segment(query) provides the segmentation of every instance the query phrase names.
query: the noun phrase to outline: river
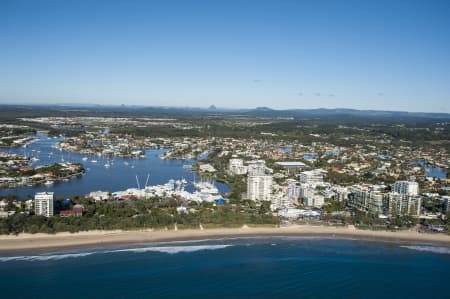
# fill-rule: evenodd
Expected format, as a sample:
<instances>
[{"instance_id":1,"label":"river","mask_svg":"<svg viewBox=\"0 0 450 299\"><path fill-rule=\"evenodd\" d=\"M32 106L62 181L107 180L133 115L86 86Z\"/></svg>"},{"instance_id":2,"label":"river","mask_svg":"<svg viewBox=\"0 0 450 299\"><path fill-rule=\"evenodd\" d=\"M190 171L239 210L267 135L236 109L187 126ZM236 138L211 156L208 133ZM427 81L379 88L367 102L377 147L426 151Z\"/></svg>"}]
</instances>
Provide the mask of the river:
<instances>
[{"instance_id":1,"label":"river","mask_svg":"<svg viewBox=\"0 0 450 299\"><path fill-rule=\"evenodd\" d=\"M137 179L142 189L146 181L147 175L150 175L148 185L154 185L167 183L171 179L185 179L189 182L194 181L196 174L189 169L183 168L183 164L193 164L196 160L163 160L159 156L170 149L147 149L145 158L115 158L109 161L111 165L109 168L105 167L109 158L93 156L89 157L87 161L82 160L85 155L57 150L54 146L59 142L64 139L63 137L53 138L49 138L45 133L37 133L36 138L39 139L35 142L30 144L26 147L4 148L0 149L3 152L13 153L36 157L40 160L32 164L33 167L61 162L82 163L86 170L86 174L82 177L73 179L68 182L58 182L51 186L46 186L42 185L30 187L22 187L11 189L0 189L0 195L5 195L12 194L17 196L22 199L29 195L32 196L37 192L47 191L54 192L56 196L60 195L66 197L73 195L84 195L94 191L109 191L113 192L138 187ZM221 193L229 192L230 188L225 184L218 182L213 182ZM189 192L194 190L193 184L189 184L186 188ZM90 162L94 159L97 160L97 163Z\"/></svg>"}]
</instances>

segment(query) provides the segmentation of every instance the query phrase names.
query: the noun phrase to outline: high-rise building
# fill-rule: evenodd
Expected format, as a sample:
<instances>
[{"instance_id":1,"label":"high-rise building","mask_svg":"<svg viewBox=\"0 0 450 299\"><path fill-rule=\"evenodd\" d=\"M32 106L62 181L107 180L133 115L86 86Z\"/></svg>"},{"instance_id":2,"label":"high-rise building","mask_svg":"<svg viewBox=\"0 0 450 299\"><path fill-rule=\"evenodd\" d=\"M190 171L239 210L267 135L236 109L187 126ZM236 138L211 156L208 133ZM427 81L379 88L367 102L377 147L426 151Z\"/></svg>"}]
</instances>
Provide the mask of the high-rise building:
<instances>
[{"instance_id":1,"label":"high-rise building","mask_svg":"<svg viewBox=\"0 0 450 299\"><path fill-rule=\"evenodd\" d=\"M298 199L300 196L300 189L298 185L297 187L296 181L291 179L289 179L287 180L288 184L286 189L287 197L290 200Z\"/></svg>"},{"instance_id":2,"label":"high-rise building","mask_svg":"<svg viewBox=\"0 0 450 299\"><path fill-rule=\"evenodd\" d=\"M257 175L255 176L248 176L247 181L247 195L248 199L255 200L270 200L271 198L272 180L272 176L268 175Z\"/></svg>"},{"instance_id":3,"label":"high-rise building","mask_svg":"<svg viewBox=\"0 0 450 299\"><path fill-rule=\"evenodd\" d=\"M392 192L388 193L386 198L388 203L389 214L394 215L403 215L420 216L421 206L422 200L421 196L415 195L403 194Z\"/></svg>"},{"instance_id":4,"label":"high-rise building","mask_svg":"<svg viewBox=\"0 0 450 299\"><path fill-rule=\"evenodd\" d=\"M383 193L379 190L373 186L363 185L356 185L351 187L350 192L348 196L348 205L351 207L361 211L367 212L371 214L381 214L385 211L384 207L385 207L383 199Z\"/></svg>"},{"instance_id":5,"label":"high-rise building","mask_svg":"<svg viewBox=\"0 0 450 299\"><path fill-rule=\"evenodd\" d=\"M380 214L395 216L409 215L414 216L420 216L422 199L419 195L400 194L402 193L392 192L386 193L381 189L374 185L356 185L351 187L348 196L348 205L358 210L366 212L373 215Z\"/></svg>"},{"instance_id":6,"label":"high-rise building","mask_svg":"<svg viewBox=\"0 0 450 299\"><path fill-rule=\"evenodd\" d=\"M42 216L49 217L53 216L54 211L53 210L53 205L54 193L52 192L40 192L35 194L35 214L38 215Z\"/></svg>"},{"instance_id":7,"label":"high-rise building","mask_svg":"<svg viewBox=\"0 0 450 299\"><path fill-rule=\"evenodd\" d=\"M446 212L449 212L450 210L450 196L443 196L442 199L444 201L444 205Z\"/></svg>"},{"instance_id":8,"label":"high-rise building","mask_svg":"<svg viewBox=\"0 0 450 299\"><path fill-rule=\"evenodd\" d=\"M251 176L261 176L265 175L266 167L265 161L263 160L256 160L258 161L253 161L249 163L248 168L248 175Z\"/></svg>"},{"instance_id":9,"label":"high-rise building","mask_svg":"<svg viewBox=\"0 0 450 299\"><path fill-rule=\"evenodd\" d=\"M392 186L392 191L400 194L413 195L418 195L418 184L417 182L405 181L396 181Z\"/></svg>"}]
</instances>

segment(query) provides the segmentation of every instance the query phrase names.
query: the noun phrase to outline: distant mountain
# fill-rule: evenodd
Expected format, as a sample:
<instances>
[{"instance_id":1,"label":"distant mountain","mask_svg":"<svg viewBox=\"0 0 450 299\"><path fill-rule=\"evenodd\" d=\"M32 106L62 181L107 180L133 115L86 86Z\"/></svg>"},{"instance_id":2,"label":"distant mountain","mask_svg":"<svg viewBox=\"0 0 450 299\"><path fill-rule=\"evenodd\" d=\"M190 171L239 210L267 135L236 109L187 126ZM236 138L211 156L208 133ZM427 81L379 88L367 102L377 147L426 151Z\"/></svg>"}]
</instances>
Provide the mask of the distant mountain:
<instances>
[{"instance_id":1,"label":"distant mountain","mask_svg":"<svg viewBox=\"0 0 450 299\"><path fill-rule=\"evenodd\" d=\"M371 110L361 110L341 108L331 109L322 108L314 109L298 109L276 110L265 107L259 107L254 109L248 110L244 113L252 116L271 117L322 117L345 116L376 118L409 118L413 117L420 118L446 119L450 119L450 113L435 113L415 112L393 111Z\"/></svg>"},{"instance_id":2,"label":"distant mountain","mask_svg":"<svg viewBox=\"0 0 450 299\"><path fill-rule=\"evenodd\" d=\"M45 111L67 111L71 109L85 110L86 114L104 112L113 115L119 115L124 113L127 115L146 115L150 114L163 115L182 115L187 116L196 114L203 115L213 114L216 115L234 115L238 114L243 116L277 118L281 117L286 118L327 118L362 119L360 120L369 119L373 120L380 119L396 121L408 119L408 120L421 119L433 119L446 121L450 121L450 113L444 113L409 112L401 111L362 110L342 108L330 109L325 108L309 109L287 109L283 110L273 109L269 107L258 107L251 109L239 109L216 107L214 104L206 108L194 107L155 106L133 105L109 105L87 104L76 104L62 103L57 105L53 104L49 105L41 104L34 105L24 104L16 105L18 104L0 105L3 110L16 109L30 111L36 110Z\"/></svg>"}]
</instances>

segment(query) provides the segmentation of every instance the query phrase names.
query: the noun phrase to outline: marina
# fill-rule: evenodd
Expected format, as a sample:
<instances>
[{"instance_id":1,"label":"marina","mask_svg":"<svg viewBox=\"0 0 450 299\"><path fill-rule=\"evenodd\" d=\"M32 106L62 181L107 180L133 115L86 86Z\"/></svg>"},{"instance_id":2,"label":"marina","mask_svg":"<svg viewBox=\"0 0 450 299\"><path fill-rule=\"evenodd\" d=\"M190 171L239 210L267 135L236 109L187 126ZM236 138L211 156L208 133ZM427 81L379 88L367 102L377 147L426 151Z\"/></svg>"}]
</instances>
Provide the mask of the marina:
<instances>
[{"instance_id":1,"label":"marina","mask_svg":"<svg viewBox=\"0 0 450 299\"><path fill-rule=\"evenodd\" d=\"M149 185L163 185L172 180L185 180L189 182L185 187L185 191L194 192L196 188L192 183L195 178L195 172L183 165L192 165L196 160L161 159L160 156L170 149L147 149L144 157L130 158L115 157L113 161L107 157L89 157L81 154L68 152L56 149L57 145L64 137L49 138L45 133L39 132L35 135L37 140L26 147L2 148L0 150L7 153L25 155L40 159L33 162L33 166L49 165L63 161L73 163L82 163L86 171L85 175L67 182L49 182L43 185L4 189L0 189L0 195L15 195L22 199L33 195L37 192L49 191L55 192L55 196L61 196L68 197L72 195L84 195L98 190L113 192L137 187L136 177L144 180L149 173ZM213 183L220 193L226 193L231 190L226 184L214 181ZM207 158L206 153L200 158Z\"/></svg>"}]
</instances>

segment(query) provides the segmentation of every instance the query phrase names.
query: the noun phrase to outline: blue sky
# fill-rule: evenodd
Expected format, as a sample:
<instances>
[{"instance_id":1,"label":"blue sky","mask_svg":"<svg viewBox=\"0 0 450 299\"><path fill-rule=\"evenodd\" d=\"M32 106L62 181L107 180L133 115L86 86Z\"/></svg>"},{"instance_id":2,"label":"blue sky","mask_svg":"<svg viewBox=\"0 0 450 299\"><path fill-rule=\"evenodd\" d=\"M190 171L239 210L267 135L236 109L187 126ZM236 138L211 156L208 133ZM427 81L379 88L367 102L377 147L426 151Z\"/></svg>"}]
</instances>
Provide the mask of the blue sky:
<instances>
[{"instance_id":1,"label":"blue sky","mask_svg":"<svg viewBox=\"0 0 450 299\"><path fill-rule=\"evenodd\" d=\"M450 1L263 1L131 1L79 1L0 0L0 103L83 103L205 107L211 105L232 108L267 106L275 108L344 108L442 112L450 112Z\"/></svg>"}]
</instances>

